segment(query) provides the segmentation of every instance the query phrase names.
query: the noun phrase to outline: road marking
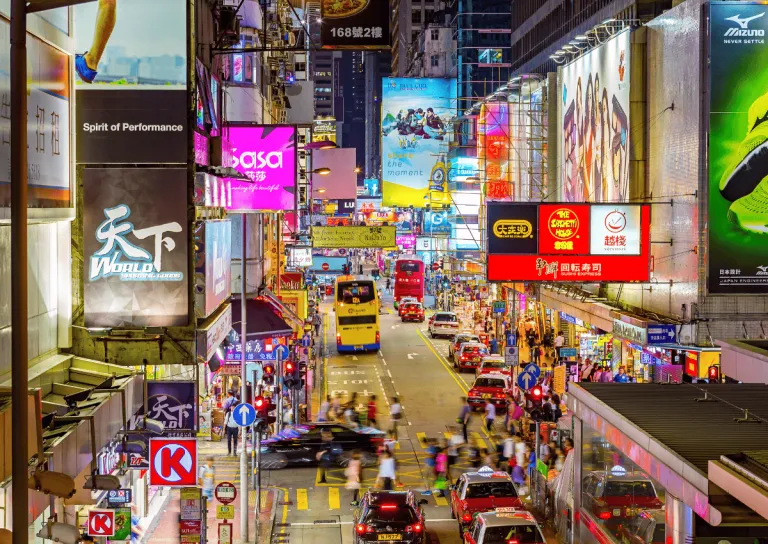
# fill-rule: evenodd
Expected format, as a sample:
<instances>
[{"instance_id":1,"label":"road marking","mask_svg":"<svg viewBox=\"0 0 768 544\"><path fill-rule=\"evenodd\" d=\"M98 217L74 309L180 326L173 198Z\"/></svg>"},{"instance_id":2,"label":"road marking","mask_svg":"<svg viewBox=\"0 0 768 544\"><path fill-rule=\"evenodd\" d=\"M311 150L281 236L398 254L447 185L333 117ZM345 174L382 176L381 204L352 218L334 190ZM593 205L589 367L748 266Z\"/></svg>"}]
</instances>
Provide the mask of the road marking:
<instances>
[{"instance_id":1,"label":"road marking","mask_svg":"<svg viewBox=\"0 0 768 544\"><path fill-rule=\"evenodd\" d=\"M428 446L426 434L425 432L417 432L416 434L420 445L422 449L426 449Z\"/></svg>"},{"instance_id":2,"label":"road marking","mask_svg":"<svg viewBox=\"0 0 768 544\"><path fill-rule=\"evenodd\" d=\"M328 488L329 494L329 509L340 509L340 499L339 488L335 487Z\"/></svg>"},{"instance_id":3,"label":"road marking","mask_svg":"<svg viewBox=\"0 0 768 544\"><path fill-rule=\"evenodd\" d=\"M392 375L389 369L387 369L387 373L390 378L392 378Z\"/></svg>"},{"instance_id":4,"label":"road marking","mask_svg":"<svg viewBox=\"0 0 768 544\"><path fill-rule=\"evenodd\" d=\"M287 527L319 526L328 526L351 525L353 524L353 521L332 521L323 521L322 523L310 522L293 522L284 525ZM426 520L430 523L445 523L450 522L455 524L457 520L449 518L431 519L427 517Z\"/></svg>"},{"instance_id":5,"label":"road marking","mask_svg":"<svg viewBox=\"0 0 768 544\"><path fill-rule=\"evenodd\" d=\"M473 439L476 443L481 449L487 449L487 447L486 443L478 432L471 432L471 435Z\"/></svg>"},{"instance_id":6,"label":"road marking","mask_svg":"<svg viewBox=\"0 0 768 544\"><path fill-rule=\"evenodd\" d=\"M433 495L434 498L437 505L438 506L448 506L448 503L445 497L437 495Z\"/></svg>"},{"instance_id":7,"label":"road marking","mask_svg":"<svg viewBox=\"0 0 768 544\"><path fill-rule=\"evenodd\" d=\"M297 504L297 510L308 510L308 502L307 489L302 488L296 490Z\"/></svg>"}]
</instances>

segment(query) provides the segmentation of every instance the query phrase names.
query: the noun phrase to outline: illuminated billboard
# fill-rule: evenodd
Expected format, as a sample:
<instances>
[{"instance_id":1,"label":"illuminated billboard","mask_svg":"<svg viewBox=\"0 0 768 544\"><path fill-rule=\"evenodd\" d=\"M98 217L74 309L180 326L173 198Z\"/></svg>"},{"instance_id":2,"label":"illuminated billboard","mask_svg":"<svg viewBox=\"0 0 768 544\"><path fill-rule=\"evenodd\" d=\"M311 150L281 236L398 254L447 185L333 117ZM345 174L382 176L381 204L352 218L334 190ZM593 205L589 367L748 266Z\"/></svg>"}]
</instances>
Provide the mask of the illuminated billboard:
<instances>
[{"instance_id":1,"label":"illuminated billboard","mask_svg":"<svg viewBox=\"0 0 768 544\"><path fill-rule=\"evenodd\" d=\"M337 142L337 138L336 134L337 126L335 119L326 119L322 120L315 120L313 124L312 135L312 142L330 142L335 143Z\"/></svg>"},{"instance_id":2,"label":"illuminated billboard","mask_svg":"<svg viewBox=\"0 0 768 544\"><path fill-rule=\"evenodd\" d=\"M231 166L251 180L251 182L231 179L231 201L226 208L231 211L290 211L294 209L295 195L288 190L295 187L297 170L296 127L292 125L231 125L226 128L233 149Z\"/></svg>"},{"instance_id":3,"label":"illuminated billboard","mask_svg":"<svg viewBox=\"0 0 768 544\"><path fill-rule=\"evenodd\" d=\"M312 247L317 248L371 248L394 247L396 243L396 228L392 226L371 227L365 226L337 226L333 227L312 227Z\"/></svg>"},{"instance_id":4,"label":"illuminated billboard","mask_svg":"<svg viewBox=\"0 0 768 544\"><path fill-rule=\"evenodd\" d=\"M386 0L322 0L320 4L322 23L320 30L320 39L323 49L344 49L349 50L374 49L389 50L391 42L391 35L389 26L390 16L390 3Z\"/></svg>"},{"instance_id":5,"label":"illuminated billboard","mask_svg":"<svg viewBox=\"0 0 768 544\"><path fill-rule=\"evenodd\" d=\"M510 200L514 198L513 186L511 182L510 137L509 104L505 102L491 102L482 104L477 124L477 151L479 168L487 200Z\"/></svg>"},{"instance_id":6,"label":"illuminated billboard","mask_svg":"<svg viewBox=\"0 0 768 544\"><path fill-rule=\"evenodd\" d=\"M630 32L626 30L562 68L563 89L560 125L562 130L561 144L564 167L562 181L562 200L569 202L618 202L627 201L629 194L629 167L631 139L630 130Z\"/></svg>"},{"instance_id":7,"label":"illuminated billboard","mask_svg":"<svg viewBox=\"0 0 768 544\"><path fill-rule=\"evenodd\" d=\"M536 281L615 282L648 281L650 276L650 206L641 204L499 203L489 202L487 208L488 281Z\"/></svg>"},{"instance_id":8,"label":"illuminated billboard","mask_svg":"<svg viewBox=\"0 0 768 544\"><path fill-rule=\"evenodd\" d=\"M446 158L449 142L452 136L452 118L456 115L457 100L457 87L455 79L440 79L386 78L383 83L381 141L383 206L424 208L425 204L451 204L447 191L448 165Z\"/></svg>"}]
</instances>

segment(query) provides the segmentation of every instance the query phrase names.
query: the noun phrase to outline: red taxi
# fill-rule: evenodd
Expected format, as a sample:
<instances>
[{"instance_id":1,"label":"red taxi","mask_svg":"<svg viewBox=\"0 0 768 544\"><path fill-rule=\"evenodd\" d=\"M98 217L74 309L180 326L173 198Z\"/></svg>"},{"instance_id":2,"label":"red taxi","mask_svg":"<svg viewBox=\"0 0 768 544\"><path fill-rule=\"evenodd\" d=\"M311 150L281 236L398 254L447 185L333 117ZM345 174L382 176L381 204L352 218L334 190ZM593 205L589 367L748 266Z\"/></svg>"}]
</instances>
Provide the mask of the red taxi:
<instances>
[{"instance_id":1,"label":"red taxi","mask_svg":"<svg viewBox=\"0 0 768 544\"><path fill-rule=\"evenodd\" d=\"M463 474L451 489L450 502L452 517L458 520L460 532L470 525L475 514L479 512L489 512L501 507L522 508L523 504L518 495L517 490L508 473L500 471L494 471L488 467L483 467L477 472L468 472Z\"/></svg>"},{"instance_id":2,"label":"red taxi","mask_svg":"<svg viewBox=\"0 0 768 544\"><path fill-rule=\"evenodd\" d=\"M481 360L480 366L476 367L476 376L483 374L494 373L498 373L506 375L511 375L511 368L503 356L495 355L489 355Z\"/></svg>"},{"instance_id":3,"label":"red taxi","mask_svg":"<svg viewBox=\"0 0 768 544\"><path fill-rule=\"evenodd\" d=\"M635 517L640 510L657 509L663 507L654 485L650 478L641 474L628 474L624 468L619 466L614 468L610 473L600 472L590 472L583 480L582 506L592 517L597 519L599 524L612 531L616 532L619 527Z\"/></svg>"},{"instance_id":4,"label":"red taxi","mask_svg":"<svg viewBox=\"0 0 768 544\"><path fill-rule=\"evenodd\" d=\"M510 376L499 373L489 373L477 376L474 383L468 392L468 403L472 409L479 409L484 408L488 399L498 409L506 409L507 405L507 393L512 387Z\"/></svg>"},{"instance_id":5,"label":"red taxi","mask_svg":"<svg viewBox=\"0 0 768 544\"><path fill-rule=\"evenodd\" d=\"M464 544L544 544L546 541L537 521L530 512L509 508L499 508L493 511L478 514L470 526L462 535Z\"/></svg>"},{"instance_id":6,"label":"red taxi","mask_svg":"<svg viewBox=\"0 0 768 544\"><path fill-rule=\"evenodd\" d=\"M424 322L425 318L424 313L424 309L421 303L410 302L400 307L400 314L402 322L409 321L413 321Z\"/></svg>"},{"instance_id":7,"label":"red taxi","mask_svg":"<svg viewBox=\"0 0 768 544\"><path fill-rule=\"evenodd\" d=\"M399 316L402 317L405 310L405 306L410 303L415 303L419 301L413 297L403 297L399 302L399 303L396 307Z\"/></svg>"},{"instance_id":8,"label":"red taxi","mask_svg":"<svg viewBox=\"0 0 768 544\"><path fill-rule=\"evenodd\" d=\"M460 345L458 349L454 352L453 364L454 368L457 372L467 369L476 369L480 364L482 359L490 354L488 348L485 344L477 342L465 342Z\"/></svg>"},{"instance_id":9,"label":"red taxi","mask_svg":"<svg viewBox=\"0 0 768 544\"><path fill-rule=\"evenodd\" d=\"M455 353L460 347L462 343L471 342L480 343L480 338L475 334L471 332L461 332L456 335L453 339L449 345L449 358L453 359Z\"/></svg>"}]
</instances>

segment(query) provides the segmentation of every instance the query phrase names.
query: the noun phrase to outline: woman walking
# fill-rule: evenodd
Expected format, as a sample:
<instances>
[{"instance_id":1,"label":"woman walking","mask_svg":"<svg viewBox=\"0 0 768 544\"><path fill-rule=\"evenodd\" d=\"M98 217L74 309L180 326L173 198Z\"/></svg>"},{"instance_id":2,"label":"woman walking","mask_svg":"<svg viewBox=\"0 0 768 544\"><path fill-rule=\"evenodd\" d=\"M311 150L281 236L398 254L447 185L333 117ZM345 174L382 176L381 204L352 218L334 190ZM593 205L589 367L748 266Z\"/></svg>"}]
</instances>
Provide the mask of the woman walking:
<instances>
[{"instance_id":1,"label":"woman walking","mask_svg":"<svg viewBox=\"0 0 768 544\"><path fill-rule=\"evenodd\" d=\"M346 481L345 488L353 491L352 506L357 506L359 497L359 493L361 482L361 455L356 449L352 454L351 458L347 467L345 470Z\"/></svg>"},{"instance_id":2,"label":"woman walking","mask_svg":"<svg viewBox=\"0 0 768 544\"><path fill-rule=\"evenodd\" d=\"M379 471L377 481L377 487L384 490L393 490L393 484L396 479L396 474L394 458L393 458L388 449L383 449L379 462Z\"/></svg>"}]
</instances>

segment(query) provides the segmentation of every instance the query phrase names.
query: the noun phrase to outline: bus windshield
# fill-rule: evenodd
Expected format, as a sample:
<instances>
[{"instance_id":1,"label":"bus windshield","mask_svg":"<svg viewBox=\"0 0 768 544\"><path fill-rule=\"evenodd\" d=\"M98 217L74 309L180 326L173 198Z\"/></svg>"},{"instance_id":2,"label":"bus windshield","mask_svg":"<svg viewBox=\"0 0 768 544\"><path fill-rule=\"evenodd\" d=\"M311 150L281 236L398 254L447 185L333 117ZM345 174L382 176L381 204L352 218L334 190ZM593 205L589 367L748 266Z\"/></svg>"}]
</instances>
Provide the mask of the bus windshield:
<instances>
[{"instance_id":1,"label":"bus windshield","mask_svg":"<svg viewBox=\"0 0 768 544\"><path fill-rule=\"evenodd\" d=\"M419 272L422 265L422 263L417 261L399 261L398 264L398 272Z\"/></svg>"},{"instance_id":2,"label":"bus windshield","mask_svg":"<svg viewBox=\"0 0 768 544\"><path fill-rule=\"evenodd\" d=\"M346 304L368 303L375 300L375 289L372 282L339 282L337 292L337 301Z\"/></svg>"}]
</instances>

